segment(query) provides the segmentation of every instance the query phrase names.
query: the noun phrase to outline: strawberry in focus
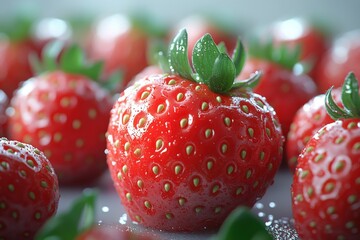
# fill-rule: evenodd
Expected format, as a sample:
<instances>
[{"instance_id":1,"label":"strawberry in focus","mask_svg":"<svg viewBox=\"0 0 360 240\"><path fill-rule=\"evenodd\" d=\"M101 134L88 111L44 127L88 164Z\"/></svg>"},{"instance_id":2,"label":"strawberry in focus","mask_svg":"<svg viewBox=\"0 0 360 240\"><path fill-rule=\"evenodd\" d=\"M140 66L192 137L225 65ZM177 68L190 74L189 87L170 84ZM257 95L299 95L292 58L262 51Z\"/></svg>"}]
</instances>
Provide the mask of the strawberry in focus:
<instances>
[{"instance_id":1,"label":"strawberry in focus","mask_svg":"<svg viewBox=\"0 0 360 240\"><path fill-rule=\"evenodd\" d=\"M283 136L275 112L263 97L252 92L249 88L259 77L259 73L255 73L251 79L234 83L235 76L240 72L245 58L240 40L231 58L213 41L209 34L204 35L197 43L192 56L193 65L197 72L193 73L188 61L187 32L183 29L175 38L169 48L169 61L173 74L151 75L137 82L122 93L112 109L107 136L107 161L115 187L128 214L132 220L146 226L163 230L180 231L194 231L217 228L234 208L240 205L251 207L261 197L272 182L281 161L282 155Z\"/></svg>"},{"instance_id":2,"label":"strawberry in focus","mask_svg":"<svg viewBox=\"0 0 360 240\"><path fill-rule=\"evenodd\" d=\"M32 239L39 228L52 216L56 213L59 200L59 189L57 177L49 161L42 152L30 145L15 141L11 141L4 138L0 138L0 231L0 239L8 240L19 239L17 240L28 239Z\"/></svg>"},{"instance_id":3,"label":"strawberry in focus","mask_svg":"<svg viewBox=\"0 0 360 240\"><path fill-rule=\"evenodd\" d=\"M335 122L326 125L317 132L308 142L298 159L298 164L293 178L292 193L293 214L295 221L295 227L299 235L303 239L355 239L359 239L360 235L360 165L359 161L360 155L360 111L360 99L358 90L359 86L354 74L350 73L345 80L342 92L342 100L343 108L339 107L332 98L331 89L326 93L325 104L328 112Z\"/></svg>"},{"instance_id":4,"label":"strawberry in focus","mask_svg":"<svg viewBox=\"0 0 360 240\"><path fill-rule=\"evenodd\" d=\"M72 185L77 184L88 184L102 174L106 168L106 164L104 151L106 147L105 134L109 119L109 113L113 104L112 97L108 91L104 89L95 81L100 75L101 63L96 63L92 65L86 65L83 53L80 48L75 45L71 46L63 52L58 65L56 60L62 48L60 42L52 42L45 50L42 64L35 64L42 73L26 81L13 97L10 105L12 110L9 117L9 136L13 139L32 144L42 150L51 162L58 176L60 184Z\"/></svg>"},{"instance_id":5,"label":"strawberry in focus","mask_svg":"<svg viewBox=\"0 0 360 240\"><path fill-rule=\"evenodd\" d=\"M291 124L290 130L286 139L286 150L287 162L289 167L292 172L294 172L297 164L297 159L299 155L302 151L307 143L314 134L322 127L329 123L334 121L327 113L325 105L325 94L317 96L313 98L297 111L293 120ZM332 91L334 101L338 104L341 104L341 88L337 88Z\"/></svg>"}]
</instances>

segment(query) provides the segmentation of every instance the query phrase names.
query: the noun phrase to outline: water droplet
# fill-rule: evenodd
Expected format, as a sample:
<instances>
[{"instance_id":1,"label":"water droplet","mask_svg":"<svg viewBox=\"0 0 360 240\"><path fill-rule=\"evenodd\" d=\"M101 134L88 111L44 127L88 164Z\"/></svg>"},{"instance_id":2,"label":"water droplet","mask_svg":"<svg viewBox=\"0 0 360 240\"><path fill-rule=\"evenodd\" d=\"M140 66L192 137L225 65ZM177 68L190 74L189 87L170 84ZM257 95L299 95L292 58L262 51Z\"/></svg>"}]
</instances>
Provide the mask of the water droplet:
<instances>
[{"instance_id":1,"label":"water droplet","mask_svg":"<svg viewBox=\"0 0 360 240\"><path fill-rule=\"evenodd\" d=\"M119 222L119 223L123 225L127 224L128 218L127 214L125 213L120 217Z\"/></svg>"},{"instance_id":2,"label":"water droplet","mask_svg":"<svg viewBox=\"0 0 360 240\"><path fill-rule=\"evenodd\" d=\"M105 206L104 205L101 209L101 211L105 213L109 212L109 207Z\"/></svg>"}]
</instances>

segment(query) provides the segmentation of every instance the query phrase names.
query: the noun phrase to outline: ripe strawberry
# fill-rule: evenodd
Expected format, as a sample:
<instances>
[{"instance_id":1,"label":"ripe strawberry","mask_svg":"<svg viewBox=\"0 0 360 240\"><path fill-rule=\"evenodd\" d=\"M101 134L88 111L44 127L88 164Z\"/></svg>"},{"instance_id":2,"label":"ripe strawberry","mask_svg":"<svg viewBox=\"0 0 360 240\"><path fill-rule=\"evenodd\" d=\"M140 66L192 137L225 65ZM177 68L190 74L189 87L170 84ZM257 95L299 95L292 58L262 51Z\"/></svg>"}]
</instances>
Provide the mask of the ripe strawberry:
<instances>
[{"instance_id":1,"label":"ripe strawberry","mask_svg":"<svg viewBox=\"0 0 360 240\"><path fill-rule=\"evenodd\" d=\"M299 108L317 94L317 89L315 84L311 78L305 74L296 74L293 69L298 60L298 51L290 52L289 49L282 47L276 47L271 45L257 46L250 46L250 56L245 63L244 68L238 79L249 77L248 76L255 71L262 71L262 77L260 83L254 88L254 92L259 94L265 97L269 103L275 110L279 118L284 136L286 136L289 130L291 123L296 112Z\"/></svg>"},{"instance_id":2,"label":"ripe strawberry","mask_svg":"<svg viewBox=\"0 0 360 240\"><path fill-rule=\"evenodd\" d=\"M16 93L11 102L13 111L9 118L9 137L31 144L42 150L51 162L59 178L60 184L87 184L101 174L106 168L106 164L104 151L106 147L105 134L109 119L109 113L113 103L110 93L94 81L100 75L101 65L97 63L89 66L85 66L83 52L75 45L70 47L63 52L59 65L56 64L57 54L51 57L51 53L58 53L62 50L56 42L47 48L44 55L44 68L49 70L26 81Z\"/></svg>"},{"instance_id":3,"label":"ripe strawberry","mask_svg":"<svg viewBox=\"0 0 360 240\"><path fill-rule=\"evenodd\" d=\"M117 70L121 70L123 74L123 81L117 86L116 90L120 92L136 74L148 65L148 54L150 43L153 38L158 38L162 36L162 29L158 30L150 20L143 16L130 16L119 14L115 14L102 19L95 24L89 39L88 49L90 58L97 60L104 60L105 64L104 73L106 78Z\"/></svg>"},{"instance_id":4,"label":"ripe strawberry","mask_svg":"<svg viewBox=\"0 0 360 240\"><path fill-rule=\"evenodd\" d=\"M311 64L311 68L308 73L316 82L314 78L319 62L326 51L329 45L328 40L329 36L324 30L317 26L312 22L307 19L301 18L291 18L289 19L283 20L275 22L269 26L268 32L265 32L266 36L271 38L275 45L281 45L283 44L289 48L300 47L300 52L299 61L306 61Z\"/></svg>"},{"instance_id":5,"label":"ripe strawberry","mask_svg":"<svg viewBox=\"0 0 360 240\"><path fill-rule=\"evenodd\" d=\"M288 165L291 171L294 172L297 164L297 159L299 155L302 151L307 143L314 134L322 127L329 123L335 121L327 114L325 106L325 94L317 96L313 98L297 111L294 118L289 131L286 141L286 153ZM333 96L334 100L337 104L341 104L341 89L337 88L332 91Z\"/></svg>"},{"instance_id":6,"label":"ripe strawberry","mask_svg":"<svg viewBox=\"0 0 360 240\"><path fill-rule=\"evenodd\" d=\"M359 161L360 155L360 119L360 99L358 91L358 84L354 74L350 73L343 84L342 101L344 108L337 106L331 96L331 88L326 94L326 107L331 117L338 120L323 127L311 138L298 158L298 163L293 181L292 192L293 215L295 220L295 227L302 239L359 239L360 235L360 165Z\"/></svg>"},{"instance_id":7,"label":"ripe strawberry","mask_svg":"<svg viewBox=\"0 0 360 240\"><path fill-rule=\"evenodd\" d=\"M193 73L189 65L187 53L187 33L182 29L169 47L169 61L173 74L153 75L146 77L124 91L112 109L107 138L108 164L115 187L127 212L131 219L143 225L165 230L179 231L184 230L188 231L219 227L228 214L239 205L252 206L265 192L268 186L272 184L274 176L281 162L283 138L275 113L265 99L246 88L253 80L259 78L259 73L248 81L233 82L236 76L241 70L244 57L240 40L231 59L217 47L209 34L204 35L197 43L192 56L193 64L198 73ZM242 86L243 90L229 91Z\"/></svg>"},{"instance_id":8,"label":"ripe strawberry","mask_svg":"<svg viewBox=\"0 0 360 240\"><path fill-rule=\"evenodd\" d=\"M318 68L316 77L319 89L322 93L332 86L340 87L342 83L348 72L353 71L358 77L360 74L360 69L358 64L360 60L360 30L354 30L339 36L333 43L329 50L325 54Z\"/></svg>"},{"instance_id":9,"label":"ripe strawberry","mask_svg":"<svg viewBox=\"0 0 360 240\"><path fill-rule=\"evenodd\" d=\"M6 27L0 28L0 61L1 65L0 72L0 88L11 98L15 90L19 87L20 83L33 76L33 72L29 61L29 57L34 54L34 55L39 56L46 42L56 39L62 39L63 35L54 35L54 30L60 31L62 29L58 23L56 27L52 26L52 31L47 28L44 29L44 24L34 23L35 19L28 17L19 17L10 22L6 22Z\"/></svg>"},{"instance_id":10,"label":"ripe strawberry","mask_svg":"<svg viewBox=\"0 0 360 240\"><path fill-rule=\"evenodd\" d=\"M17 239L32 239L39 228L43 225L45 221L56 213L59 200L59 189L57 177L49 161L42 152L30 145L15 141L11 141L4 138L0 138L0 231L0 239L8 240Z\"/></svg>"}]
</instances>

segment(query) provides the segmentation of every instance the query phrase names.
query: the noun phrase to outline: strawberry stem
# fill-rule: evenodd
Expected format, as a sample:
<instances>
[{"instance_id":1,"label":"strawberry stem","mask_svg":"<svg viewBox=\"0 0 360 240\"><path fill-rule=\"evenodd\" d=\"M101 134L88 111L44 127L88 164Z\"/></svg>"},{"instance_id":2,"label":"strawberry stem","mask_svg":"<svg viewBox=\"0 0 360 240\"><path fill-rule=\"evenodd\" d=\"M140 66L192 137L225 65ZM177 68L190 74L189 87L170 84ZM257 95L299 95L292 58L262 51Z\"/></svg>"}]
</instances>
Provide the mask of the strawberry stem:
<instances>
[{"instance_id":1,"label":"strawberry stem","mask_svg":"<svg viewBox=\"0 0 360 240\"><path fill-rule=\"evenodd\" d=\"M342 108L335 103L332 97L332 92L333 86L328 90L325 95L325 106L330 117L335 120L349 118L360 118L360 103L359 88L358 81L356 77L352 71L346 77L342 89L341 99L344 107Z\"/></svg>"},{"instance_id":2,"label":"strawberry stem","mask_svg":"<svg viewBox=\"0 0 360 240\"><path fill-rule=\"evenodd\" d=\"M210 34L205 34L202 38L198 40L192 52L192 67L190 66L187 53L188 53L188 38L186 30L182 29L175 37L168 50L168 59L171 72L187 79L208 85L211 90L218 93L226 93L232 89L246 86L249 87L253 87L253 85L247 85L248 81L243 81L240 85L239 82L234 83L235 78L240 74L245 62L245 53L243 45L239 38L231 58L229 57L223 44L216 45ZM261 75L255 74L254 78L258 79ZM257 81L251 81L252 84Z\"/></svg>"}]
</instances>

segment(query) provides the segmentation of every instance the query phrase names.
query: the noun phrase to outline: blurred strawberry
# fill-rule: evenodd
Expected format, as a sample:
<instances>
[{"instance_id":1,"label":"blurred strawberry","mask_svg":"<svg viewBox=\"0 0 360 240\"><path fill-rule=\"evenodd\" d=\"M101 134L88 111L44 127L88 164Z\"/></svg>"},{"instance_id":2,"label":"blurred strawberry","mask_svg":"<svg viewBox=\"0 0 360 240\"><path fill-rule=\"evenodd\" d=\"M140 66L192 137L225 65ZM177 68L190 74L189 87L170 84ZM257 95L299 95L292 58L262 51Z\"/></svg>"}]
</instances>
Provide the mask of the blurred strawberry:
<instances>
[{"instance_id":1,"label":"blurred strawberry","mask_svg":"<svg viewBox=\"0 0 360 240\"><path fill-rule=\"evenodd\" d=\"M53 42L45 49L42 63L34 64L42 73L26 81L16 92L11 102L11 110L9 120L9 136L14 139L29 143L43 150L53 165L61 184L88 184L106 170L106 164L104 151L106 146L105 135L109 119L109 114L113 103L111 94L96 82L101 74L102 63L87 64L83 51L77 46L73 45L66 49L57 63L58 55L62 49L58 42Z\"/></svg>"},{"instance_id":2,"label":"blurred strawberry","mask_svg":"<svg viewBox=\"0 0 360 240\"><path fill-rule=\"evenodd\" d=\"M273 46L272 43L267 43L263 45L260 43L254 43L254 45L250 45L250 55L245 63L244 68L238 78L240 79L249 77L254 71L261 71L262 75L260 83L254 87L254 92L255 92L265 97L269 103L275 110L278 116L284 134L286 137L294 116L300 107L317 94L317 89L315 84L311 78L305 74L299 74L295 72L294 68L296 68L298 63L298 56L299 52L295 49L293 50L289 49L285 46Z\"/></svg>"},{"instance_id":3,"label":"blurred strawberry","mask_svg":"<svg viewBox=\"0 0 360 240\"><path fill-rule=\"evenodd\" d=\"M150 18L145 15L132 15L116 14L100 19L94 26L89 40L88 49L90 58L98 60L104 60L105 64L104 74L106 78L116 71L122 71L123 77L123 81L116 88L117 92L121 91L135 75L148 65L148 53L152 50L150 49L151 41L160 38L164 35L163 29L155 24L153 19Z\"/></svg>"},{"instance_id":4,"label":"blurred strawberry","mask_svg":"<svg viewBox=\"0 0 360 240\"><path fill-rule=\"evenodd\" d=\"M6 110L8 106L9 102L9 100L6 94L0 89L0 137L6 137L7 131L7 119Z\"/></svg>"},{"instance_id":5,"label":"blurred strawberry","mask_svg":"<svg viewBox=\"0 0 360 240\"><path fill-rule=\"evenodd\" d=\"M0 138L0 231L0 239L7 240L21 240L25 239L32 240L37 230L51 217L56 213L58 207L59 197L59 189L57 177L49 161L42 152L30 145L15 141L11 141L4 138Z\"/></svg>"},{"instance_id":6,"label":"blurred strawberry","mask_svg":"<svg viewBox=\"0 0 360 240\"><path fill-rule=\"evenodd\" d=\"M354 72L358 77L360 74L360 69L359 65L360 59L360 30L354 30L349 32L344 33L337 38L333 43L331 47L324 56L319 66L316 78L318 83L319 90L323 93L332 86L339 87L342 85L344 79L350 71Z\"/></svg>"}]
</instances>

